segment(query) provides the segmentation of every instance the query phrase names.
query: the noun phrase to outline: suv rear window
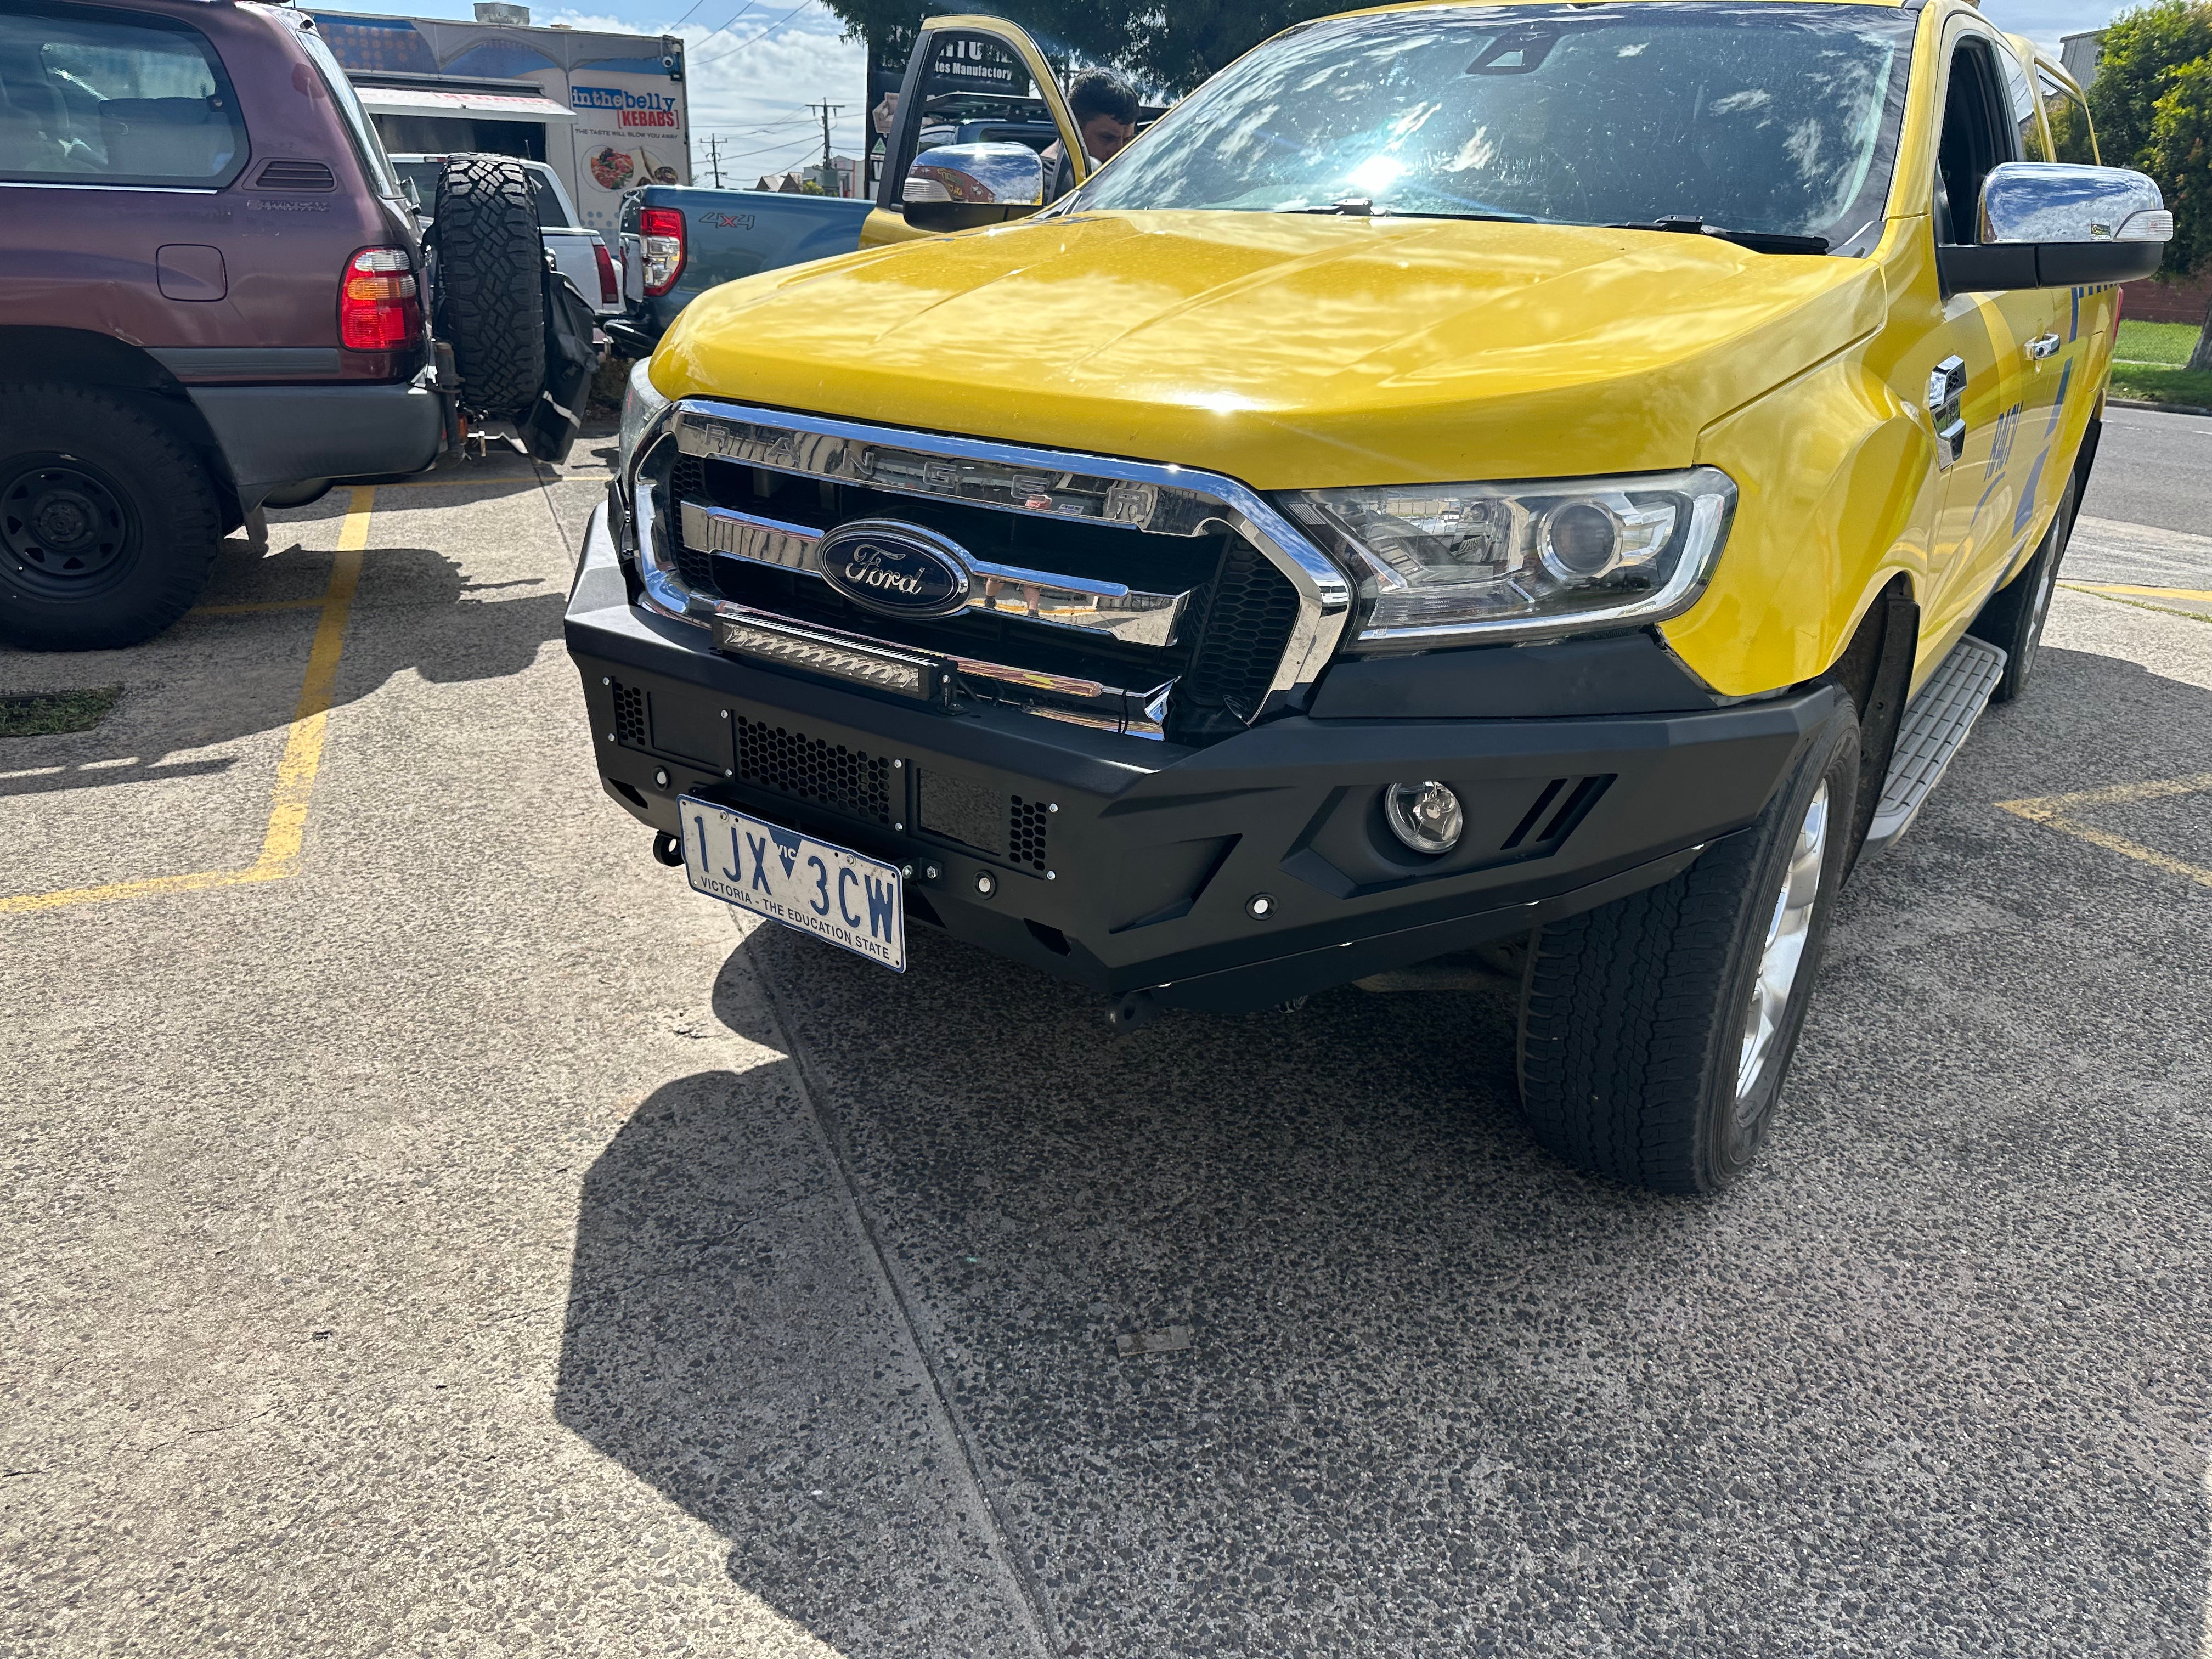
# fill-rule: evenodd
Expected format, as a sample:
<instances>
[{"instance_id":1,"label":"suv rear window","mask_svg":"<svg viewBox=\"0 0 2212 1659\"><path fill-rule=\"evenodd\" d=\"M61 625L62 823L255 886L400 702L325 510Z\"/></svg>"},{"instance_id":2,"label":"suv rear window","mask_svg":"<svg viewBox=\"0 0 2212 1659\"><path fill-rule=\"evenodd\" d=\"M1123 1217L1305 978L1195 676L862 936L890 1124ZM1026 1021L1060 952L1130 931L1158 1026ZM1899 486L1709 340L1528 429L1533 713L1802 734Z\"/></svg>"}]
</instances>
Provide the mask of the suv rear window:
<instances>
[{"instance_id":1,"label":"suv rear window","mask_svg":"<svg viewBox=\"0 0 2212 1659\"><path fill-rule=\"evenodd\" d=\"M247 158L247 137L219 59L199 33L166 20L60 8L25 10L11 7L0 19L0 178L18 182L219 187L235 179Z\"/></svg>"}]
</instances>

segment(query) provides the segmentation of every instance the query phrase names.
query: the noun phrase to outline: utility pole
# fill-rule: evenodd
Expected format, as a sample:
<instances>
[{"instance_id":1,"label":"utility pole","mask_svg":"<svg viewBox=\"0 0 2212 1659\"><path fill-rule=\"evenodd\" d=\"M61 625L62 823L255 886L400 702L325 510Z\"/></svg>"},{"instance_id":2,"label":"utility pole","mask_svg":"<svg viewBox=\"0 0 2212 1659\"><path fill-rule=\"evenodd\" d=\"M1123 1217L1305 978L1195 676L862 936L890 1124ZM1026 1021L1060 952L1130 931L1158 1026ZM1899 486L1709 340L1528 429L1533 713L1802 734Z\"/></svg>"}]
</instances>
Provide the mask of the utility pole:
<instances>
[{"instance_id":1,"label":"utility pole","mask_svg":"<svg viewBox=\"0 0 2212 1659\"><path fill-rule=\"evenodd\" d=\"M825 193L842 193L841 183L832 161L830 125L832 113L842 112L844 106L824 103L818 105L808 105L807 109L820 112L823 131L823 153L817 179Z\"/></svg>"},{"instance_id":2,"label":"utility pole","mask_svg":"<svg viewBox=\"0 0 2212 1659\"><path fill-rule=\"evenodd\" d=\"M710 165L713 174L714 187L719 190L723 186L719 161L719 134L709 134Z\"/></svg>"}]
</instances>

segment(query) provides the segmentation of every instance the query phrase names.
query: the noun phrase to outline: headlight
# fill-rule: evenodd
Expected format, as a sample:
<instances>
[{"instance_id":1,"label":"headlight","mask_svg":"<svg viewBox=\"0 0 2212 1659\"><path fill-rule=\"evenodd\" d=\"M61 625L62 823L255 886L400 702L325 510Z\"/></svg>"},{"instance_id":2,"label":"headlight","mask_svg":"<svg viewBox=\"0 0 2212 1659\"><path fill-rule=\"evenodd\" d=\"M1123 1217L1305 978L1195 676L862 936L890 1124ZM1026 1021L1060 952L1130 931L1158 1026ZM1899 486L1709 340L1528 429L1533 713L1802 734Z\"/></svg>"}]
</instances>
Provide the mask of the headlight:
<instances>
[{"instance_id":1,"label":"headlight","mask_svg":"<svg viewBox=\"0 0 2212 1659\"><path fill-rule=\"evenodd\" d=\"M1534 483L1384 486L1292 492L1282 498L1290 514L1358 574L1363 612L1355 648L1486 637L1534 637L1670 617L1694 604L1725 540L1736 496L1734 483L1716 469L1702 467L1681 472Z\"/></svg>"},{"instance_id":2,"label":"headlight","mask_svg":"<svg viewBox=\"0 0 2212 1659\"><path fill-rule=\"evenodd\" d=\"M628 381L620 422L618 444L619 477L627 481L635 449L647 427L670 402L653 387L648 376L649 358L636 362Z\"/></svg>"}]
</instances>

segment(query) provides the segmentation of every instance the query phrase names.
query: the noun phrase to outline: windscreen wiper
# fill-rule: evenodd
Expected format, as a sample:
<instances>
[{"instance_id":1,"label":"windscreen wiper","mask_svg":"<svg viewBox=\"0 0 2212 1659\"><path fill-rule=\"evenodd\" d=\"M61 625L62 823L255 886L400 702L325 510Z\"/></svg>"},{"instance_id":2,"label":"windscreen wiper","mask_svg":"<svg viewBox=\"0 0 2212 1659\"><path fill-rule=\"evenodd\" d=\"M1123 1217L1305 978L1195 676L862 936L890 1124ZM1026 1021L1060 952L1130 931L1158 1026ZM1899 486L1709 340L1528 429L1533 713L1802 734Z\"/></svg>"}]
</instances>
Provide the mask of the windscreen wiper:
<instances>
[{"instance_id":1,"label":"windscreen wiper","mask_svg":"<svg viewBox=\"0 0 2212 1659\"><path fill-rule=\"evenodd\" d=\"M1286 213L1413 218L1519 223L1540 223L1533 216L1498 213L1419 210L1401 210L1385 204L1379 207L1368 198L1347 198L1331 204L1279 210Z\"/></svg>"},{"instance_id":2,"label":"windscreen wiper","mask_svg":"<svg viewBox=\"0 0 2212 1659\"><path fill-rule=\"evenodd\" d=\"M1832 245L1823 237L1736 229L1707 225L1699 216L1665 216L1648 222L1613 222L1606 228L1641 229L1711 236L1763 252L1779 253L1826 254Z\"/></svg>"}]
</instances>

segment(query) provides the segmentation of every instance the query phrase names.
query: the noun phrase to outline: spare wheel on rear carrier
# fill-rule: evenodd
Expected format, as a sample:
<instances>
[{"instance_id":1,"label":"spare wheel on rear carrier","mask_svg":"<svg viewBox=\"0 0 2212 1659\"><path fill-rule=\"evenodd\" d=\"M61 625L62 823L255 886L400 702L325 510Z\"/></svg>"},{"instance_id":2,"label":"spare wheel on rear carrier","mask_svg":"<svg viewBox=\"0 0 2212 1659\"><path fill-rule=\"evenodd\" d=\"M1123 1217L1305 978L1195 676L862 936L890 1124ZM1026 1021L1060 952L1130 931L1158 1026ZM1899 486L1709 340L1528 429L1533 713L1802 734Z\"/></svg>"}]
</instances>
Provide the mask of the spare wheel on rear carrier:
<instances>
[{"instance_id":1,"label":"spare wheel on rear carrier","mask_svg":"<svg viewBox=\"0 0 2212 1659\"><path fill-rule=\"evenodd\" d=\"M545 331L541 281L545 255L526 173L520 165L495 155L449 156L441 173L434 213L436 253L436 334L453 346L463 408L481 419L520 419L537 400L545 374Z\"/></svg>"}]
</instances>

